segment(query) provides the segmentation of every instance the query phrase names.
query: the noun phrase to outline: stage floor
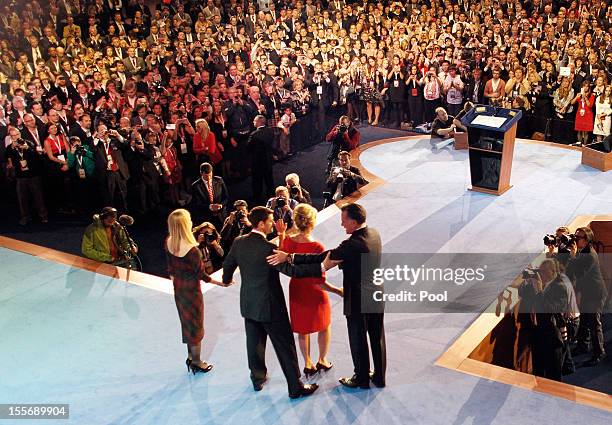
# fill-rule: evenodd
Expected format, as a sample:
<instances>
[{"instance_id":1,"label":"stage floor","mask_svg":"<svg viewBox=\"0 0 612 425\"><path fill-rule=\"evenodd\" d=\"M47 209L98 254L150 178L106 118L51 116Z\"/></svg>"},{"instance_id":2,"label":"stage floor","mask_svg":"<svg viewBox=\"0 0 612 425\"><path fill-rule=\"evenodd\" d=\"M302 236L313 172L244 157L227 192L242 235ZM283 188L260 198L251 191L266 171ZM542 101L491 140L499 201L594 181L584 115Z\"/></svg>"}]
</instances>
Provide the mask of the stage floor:
<instances>
[{"instance_id":1,"label":"stage floor","mask_svg":"<svg viewBox=\"0 0 612 425\"><path fill-rule=\"evenodd\" d=\"M336 365L330 372L315 379L322 387L312 398L288 400L286 384L270 343L267 354L270 381L260 393L253 392L246 363L245 338L238 302L239 285L206 291L204 357L216 366L208 375L189 376L184 365L186 350L181 343L180 328L172 295L5 249L0 247L0 332L3 348L0 352L0 403L70 403L70 420L57 423L94 424L284 424L325 423L446 424L571 423L610 424L612 413L434 366L434 362L476 317L477 313L433 314L388 314L385 320L388 350L388 376L386 389L347 390L338 386L337 378L353 373L340 300L333 296L332 343L329 359ZM368 223L380 231L386 252L505 252L537 252L542 250L542 236L580 214L612 214L612 176L580 165L580 152L518 142L516 146L512 178L513 188L500 198L467 191L469 184L467 152L447 150L432 152L429 139L412 139L373 147L362 153L361 164L387 182L359 201L368 209ZM333 246L344 239L337 212L327 212L314 235L327 246ZM328 279L338 283L340 275L332 272Z\"/></svg>"}]
</instances>

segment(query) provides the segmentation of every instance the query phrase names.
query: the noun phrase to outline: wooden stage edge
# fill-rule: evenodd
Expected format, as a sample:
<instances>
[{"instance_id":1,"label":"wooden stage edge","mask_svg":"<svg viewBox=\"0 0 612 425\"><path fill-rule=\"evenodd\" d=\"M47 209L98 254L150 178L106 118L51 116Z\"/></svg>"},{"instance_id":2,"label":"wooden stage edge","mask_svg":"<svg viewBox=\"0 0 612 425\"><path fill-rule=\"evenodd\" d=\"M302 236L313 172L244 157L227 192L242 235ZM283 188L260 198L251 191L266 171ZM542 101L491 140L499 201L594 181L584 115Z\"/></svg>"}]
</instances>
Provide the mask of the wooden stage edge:
<instances>
[{"instance_id":1,"label":"wooden stage edge","mask_svg":"<svg viewBox=\"0 0 612 425\"><path fill-rule=\"evenodd\" d=\"M439 366L521 388L539 392L603 410L612 411L612 396L583 388L542 378L474 360L468 357L474 349L502 319L503 315L497 316L492 313L482 313L434 364ZM89 271L168 294L173 294L172 282L168 279L118 267L6 237L0 235L0 247L20 252L75 268ZM362 152L378 145L408 140L419 140L429 137L426 135L415 135L378 140L361 146L352 151L352 165L359 167L363 175L370 183L351 195L337 202L319 213L319 222L338 213L338 208L345 204L357 201L368 193L384 184L384 180L364 169L359 159ZM579 216L568 226L573 229L597 220L612 220L612 215L600 216ZM522 142L546 145L552 147L573 150L581 150L575 147L547 142L519 139ZM204 283L202 287L203 293L214 286ZM495 301L488 308L494 307Z\"/></svg>"}]
</instances>

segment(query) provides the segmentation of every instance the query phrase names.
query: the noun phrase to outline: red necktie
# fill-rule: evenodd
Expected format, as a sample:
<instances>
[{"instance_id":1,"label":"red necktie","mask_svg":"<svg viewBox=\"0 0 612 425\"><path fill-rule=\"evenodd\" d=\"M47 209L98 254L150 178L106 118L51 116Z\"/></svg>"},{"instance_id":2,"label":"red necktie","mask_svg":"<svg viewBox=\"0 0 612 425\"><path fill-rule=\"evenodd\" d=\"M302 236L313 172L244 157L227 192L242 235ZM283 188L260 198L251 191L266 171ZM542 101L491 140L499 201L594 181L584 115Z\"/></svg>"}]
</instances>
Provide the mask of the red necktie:
<instances>
[{"instance_id":1,"label":"red necktie","mask_svg":"<svg viewBox=\"0 0 612 425\"><path fill-rule=\"evenodd\" d=\"M214 198L212 183L212 180L211 178L208 182L208 190L209 200L212 205Z\"/></svg>"}]
</instances>

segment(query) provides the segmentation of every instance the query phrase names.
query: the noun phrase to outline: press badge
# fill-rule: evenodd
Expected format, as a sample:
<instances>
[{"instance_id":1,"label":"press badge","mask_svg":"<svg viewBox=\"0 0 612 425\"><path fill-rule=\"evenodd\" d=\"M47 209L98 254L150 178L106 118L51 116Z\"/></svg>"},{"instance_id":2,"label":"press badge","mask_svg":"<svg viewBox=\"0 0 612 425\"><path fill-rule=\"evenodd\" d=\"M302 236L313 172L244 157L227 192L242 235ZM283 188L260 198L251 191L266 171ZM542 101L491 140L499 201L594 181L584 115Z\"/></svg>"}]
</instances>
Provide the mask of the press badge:
<instances>
[{"instance_id":1,"label":"press badge","mask_svg":"<svg viewBox=\"0 0 612 425\"><path fill-rule=\"evenodd\" d=\"M322 86L320 85L318 86L317 86L316 90L316 94L321 95L323 92Z\"/></svg>"},{"instance_id":2,"label":"press badge","mask_svg":"<svg viewBox=\"0 0 612 425\"><path fill-rule=\"evenodd\" d=\"M393 85L394 85L395 88L398 88L399 86L399 81L397 80L395 80Z\"/></svg>"},{"instance_id":3,"label":"press badge","mask_svg":"<svg viewBox=\"0 0 612 425\"><path fill-rule=\"evenodd\" d=\"M80 179L84 179L86 178L86 174L84 169L83 168L79 168L81 169L78 169L78 175Z\"/></svg>"},{"instance_id":4,"label":"press badge","mask_svg":"<svg viewBox=\"0 0 612 425\"><path fill-rule=\"evenodd\" d=\"M180 146L181 152L183 154L187 154L187 145L186 143L182 143Z\"/></svg>"},{"instance_id":5,"label":"press badge","mask_svg":"<svg viewBox=\"0 0 612 425\"><path fill-rule=\"evenodd\" d=\"M417 95L417 90L416 88L412 88L411 91L411 95L414 97L418 96Z\"/></svg>"},{"instance_id":6,"label":"press badge","mask_svg":"<svg viewBox=\"0 0 612 425\"><path fill-rule=\"evenodd\" d=\"M22 171L28 171L28 165L27 160L21 160L19 161L20 165Z\"/></svg>"},{"instance_id":7,"label":"press badge","mask_svg":"<svg viewBox=\"0 0 612 425\"><path fill-rule=\"evenodd\" d=\"M113 160L111 155L107 155L107 170L112 170Z\"/></svg>"},{"instance_id":8,"label":"press badge","mask_svg":"<svg viewBox=\"0 0 612 425\"><path fill-rule=\"evenodd\" d=\"M59 160L65 162L65 156L63 155L58 155L57 158Z\"/></svg>"}]
</instances>

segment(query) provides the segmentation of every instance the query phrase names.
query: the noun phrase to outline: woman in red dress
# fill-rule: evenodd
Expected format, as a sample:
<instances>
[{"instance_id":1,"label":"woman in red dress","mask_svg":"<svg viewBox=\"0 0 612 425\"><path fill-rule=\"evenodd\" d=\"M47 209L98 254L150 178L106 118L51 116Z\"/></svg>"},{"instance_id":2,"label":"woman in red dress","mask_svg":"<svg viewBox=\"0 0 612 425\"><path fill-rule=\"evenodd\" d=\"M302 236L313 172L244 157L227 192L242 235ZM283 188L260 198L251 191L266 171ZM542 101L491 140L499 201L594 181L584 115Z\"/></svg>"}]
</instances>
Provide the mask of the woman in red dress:
<instances>
[{"instance_id":1,"label":"woman in red dress","mask_svg":"<svg viewBox=\"0 0 612 425\"><path fill-rule=\"evenodd\" d=\"M590 85L588 81L584 81L580 93L572 100L572 104L577 104L577 109L575 123L575 129L577 132L578 145L582 145L587 144L590 132L592 133L594 125L594 118L593 109L595 98L591 91Z\"/></svg>"},{"instance_id":2,"label":"woman in red dress","mask_svg":"<svg viewBox=\"0 0 612 425\"><path fill-rule=\"evenodd\" d=\"M193 150L196 155L197 164L201 164L205 162L212 164L215 169L215 174L220 174L221 171L218 166L222 159L222 154L223 146L217 142L215 134L211 130L208 123L205 119L199 119L195 121L196 127L196 132L193 138Z\"/></svg>"},{"instance_id":3,"label":"woman in red dress","mask_svg":"<svg viewBox=\"0 0 612 425\"><path fill-rule=\"evenodd\" d=\"M49 122L47 125L47 131L48 135L44 142L44 150L46 155L47 183L48 196L50 203L50 208L62 212L69 212L68 197L71 192L70 187L70 178L69 169L67 161L67 153L69 149L65 136L60 131L56 124Z\"/></svg>"},{"instance_id":4,"label":"woman in red dress","mask_svg":"<svg viewBox=\"0 0 612 425\"><path fill-rule=\"evenodd\" d=\"M326 282L324 277L319 278L291 278L289 286L290 318L293 331L298 334L298 339L301 352L305 360L304 372L306 376L314 374L319 370L330 370L333 364L327 360L326 356L329 350L331 334L330 319L330 304L326 290L342 295L342 289L334 287ZM298 231L293 237L285 236L286 225L280 219L277 223L277 230L279 237L280 250L290 253L322 253L324 249L323 245L312 238L311 234L316 222L317 210L307 204L299 204L294 210L294 224ZM315 368L310 355L310 334L318 332L319 357Z\"/></svg>"},{"instance_id":5,"label":"woman in red dress","mask_svg":"<svg viewBox=\"0 0 612 425\"><path fill-rule=\"evenodd\" d=\"M194 374L199 371L205 373L211 370L213 366L201 360L201 344L204 334L204 309L203 298L200 285L200 280L219 285L222 284L213 279L206 273L200 250L192 232L192 223L189 211L182 209L177 209L168 216L168 225L169 235L165 244L169 274L173 282L175 300L181 325L183 343L188 345L188 357L186 361L187 368Z\"/></svg>"},{"instance_id":6,"label":"woman in red dress","mask_svg":"<svg viewBox=\"0 0 612 425\"><path fill-rule=\"evenodd\" d=\"M168 184L171 201L172 205L182 205L180 197L180 185L182 181L182 167L176 149L173 144L173 139L169 133L169 132L175 130L166 130L160 147L160 151L165 161L167 167L165 179Z\"/></svg>"}]
</instances>

